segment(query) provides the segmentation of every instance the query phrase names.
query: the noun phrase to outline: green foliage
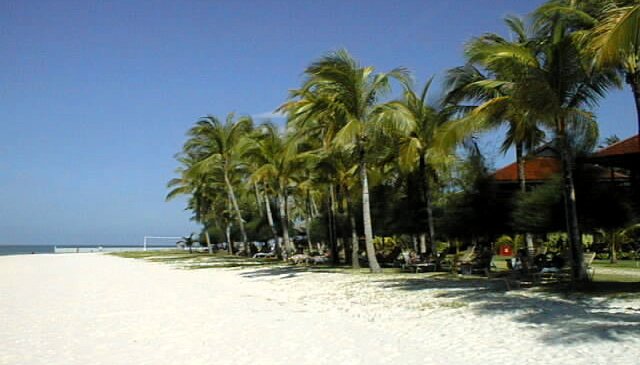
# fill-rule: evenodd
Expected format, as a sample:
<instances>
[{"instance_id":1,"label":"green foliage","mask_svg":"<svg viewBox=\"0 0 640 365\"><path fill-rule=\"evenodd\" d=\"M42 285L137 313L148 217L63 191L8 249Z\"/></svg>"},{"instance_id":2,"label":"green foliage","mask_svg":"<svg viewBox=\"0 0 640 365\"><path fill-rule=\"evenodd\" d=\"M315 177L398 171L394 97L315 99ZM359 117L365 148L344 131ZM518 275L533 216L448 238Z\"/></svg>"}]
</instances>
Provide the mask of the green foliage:
<instances>
[{"instance_id":1,"label":"green foliage","mask_svg":"<svg viewBox=\"0 0 640 365\"><path fill-rule=\"evenodd\" d=\"M634 72L637 68L637 44L628 45L630 39L637 39L638 2L622 0L607 0L607 6L596 0L552 0L540 7L530 18L506 17L510 37L489 33L471 39L465 46L466 65L448 70L442 106L427 103L431 80L416 91L405 68L397 68L383 74L361 65L345 50L329 53L309 65L304 72L305 79L300 88L291 92L289 100L278 109L289 117L284 131L269 122L254 128L251 118L228 115L224 121L212 115L201 119L189 131L182 152L178 154L177 176L169 182L167 200L185 194L194 220L202 224L214 242L226 241L226 230L230 228L232 240L265 241L293 230L294 225L312 236L313 241L330 243L329 230L334 230L335 236L350 239L353 227L359 237L364 235L370 263L375 262L375 250L389 255L400 247L412 247L412 237L435 230L439 249L453 242L494 242L522 247L524 232L541 234L565 230L574 217L564 216L563 191L575 181L579 230L589 233L598 231L615 232L633 220L628 202L602 182L602 171L581 165L580 157L592 151L599 133L592 109L609 88L620 85L617 71ZM550 147L559 151L565 166L575 166L573 180L557 177L544 183L530 182L528 192L511 193L497 186L473 136L503 126L508 127L501 146L503 153L515 146L517 162L551 136ZM401 97L382 100L397 80L404 89ZM562 250L561 237L549 238L547 246ZM572 226L572 244L578 236ZM264 199L270 200L270 217ZM600 68L593 68L595 58ZM379 237L401 237L385 240Z\"/></svg>"},{"instance_id":2,"label":"green foliage","mask_svg":"<svg viewBox=\"0 0 640 365\"><path fill-rule=\"evenodd\" d=\"M561 178L557 177L525 193L519 192L516 197L512 214L512 226L525 232L538 233L542 233L561 230L565 228L562 197L562 185Z\"/></svg>"}]
</instances>

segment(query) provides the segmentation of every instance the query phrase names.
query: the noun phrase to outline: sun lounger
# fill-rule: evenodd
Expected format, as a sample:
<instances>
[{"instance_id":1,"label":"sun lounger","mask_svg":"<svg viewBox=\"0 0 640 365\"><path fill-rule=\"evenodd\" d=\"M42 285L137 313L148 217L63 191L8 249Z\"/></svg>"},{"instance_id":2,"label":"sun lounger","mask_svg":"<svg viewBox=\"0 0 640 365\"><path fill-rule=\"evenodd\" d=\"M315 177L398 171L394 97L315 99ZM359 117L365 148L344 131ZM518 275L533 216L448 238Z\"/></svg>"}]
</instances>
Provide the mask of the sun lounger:
<instances>
[{"instance_id":1,"label":"sun lounger","mask_svg":"<svg viewBox=\"0 0 640 365\"><path fill-rule=\"evenodd\" d=\"M409 271L417 273L424 271L435 271L437 266L435 262L423 262L416 259L411 258L410 254L407 252L402 252L404 262L401 267L405 271Z\"/></svg>"},{"instance_id":2,"label":"sun lounger","mask_svg":"<svg viewBox=\"0 0 640 365\"><path fill-rule=\"evenodd\" d=\"M271 258L275 257L275 252L271 252L263 253L265 252L260 252L253 255L253 258Z\"/></svg>"}]
</instances>

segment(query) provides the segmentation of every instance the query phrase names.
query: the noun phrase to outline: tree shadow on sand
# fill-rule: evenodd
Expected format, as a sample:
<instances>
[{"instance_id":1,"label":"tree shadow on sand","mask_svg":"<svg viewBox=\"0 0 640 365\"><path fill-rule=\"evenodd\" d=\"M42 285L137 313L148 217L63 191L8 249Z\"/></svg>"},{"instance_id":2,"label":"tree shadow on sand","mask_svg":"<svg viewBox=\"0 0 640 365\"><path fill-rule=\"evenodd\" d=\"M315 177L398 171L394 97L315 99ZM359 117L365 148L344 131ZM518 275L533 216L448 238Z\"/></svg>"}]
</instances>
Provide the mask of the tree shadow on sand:
<instances>
[{"instance_id":1,"label":"tree shadow on sand","mask_svg":"<svg viewBox=\"0 0 640 365\"><path fill-rule=\"evenodd\" d=\"M240 275L247 278L278 277L281 279L287 279L296 277L303 273L307 273L311 272L318 273L340 273L336 268L327 266L296 266L291 265L287 266L274 266L266 268L261 268L253 271L241 273Z\"/></svg>"},{"instance_id":2,"label":"tree shadow on sand","mask_svg":"<svg viewBox=\"0 0 640 365\"><path fill-rule=\"evenodd\" d=\"M503 284L497 281L481 280L451 280L412 278L404 280L382 280L378 282L382 287L413 291L417 294L421 291L438 290L437 297L446 298L468 303L470 309L481 315L510 315L512 320L522 324L545 327L540 340L548 345L563 345L591 341L608 341L617 342L640 336L640 307L636 308L625 306L624 301L616 303L616 296L610 294L624 294L637 297L640 292L640 284L628 285L622 288L616 283L600 283L586 292L570 292L562 291L557 287L506 292ZM496 326L509 326L509 321ZM594 297L594 293L607 295Z\"/></svg>"}]
</instances>

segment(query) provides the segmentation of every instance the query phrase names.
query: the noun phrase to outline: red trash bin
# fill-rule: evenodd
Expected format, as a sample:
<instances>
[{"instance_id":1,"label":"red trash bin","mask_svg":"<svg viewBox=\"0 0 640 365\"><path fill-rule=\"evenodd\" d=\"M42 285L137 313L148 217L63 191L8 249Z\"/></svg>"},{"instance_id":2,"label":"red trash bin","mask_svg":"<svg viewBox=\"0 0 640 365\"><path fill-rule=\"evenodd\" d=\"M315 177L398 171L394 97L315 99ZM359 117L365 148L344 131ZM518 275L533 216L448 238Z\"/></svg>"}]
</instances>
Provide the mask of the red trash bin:
<instances>
[{"instance_id":1,"label":"red trash bin","mask_svg":"<svg viewBox=\"0 0 640 365\"><path fill-rule=\"evenodd\" d=\"M500 255L503 256L512 256L513 254L513 250L511 246L507 245L502 245L500 248Z\"/></svg>"}]
</instances>

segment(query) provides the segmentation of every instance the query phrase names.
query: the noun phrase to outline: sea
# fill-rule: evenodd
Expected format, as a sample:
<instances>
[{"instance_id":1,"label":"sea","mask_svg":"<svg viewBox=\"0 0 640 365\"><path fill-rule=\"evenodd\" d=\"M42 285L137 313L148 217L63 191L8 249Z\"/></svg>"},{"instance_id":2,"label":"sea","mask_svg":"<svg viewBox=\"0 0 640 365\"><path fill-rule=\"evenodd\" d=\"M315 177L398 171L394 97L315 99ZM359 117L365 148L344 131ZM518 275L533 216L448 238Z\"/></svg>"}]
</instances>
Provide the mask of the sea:
<instances>
[{"instance_id":1,"label":"sea","mask_svg":"<svg viewBox=\"0 0 640 365\"><path fill-rule=\"evenodd\" d=\"M98 245L0 245L0 256L9 255L45 254L51 254L55 253L55 248L62 249L77 249L77 252L97 252L101 246L106 251L125 251L129 249L134 250L141 250L141 245L133 246L135 245L106 245L102 246ZM175 246L163 246L147 245L148 249L162 249L175 248Z\"/></svg>"}]
</instances>

